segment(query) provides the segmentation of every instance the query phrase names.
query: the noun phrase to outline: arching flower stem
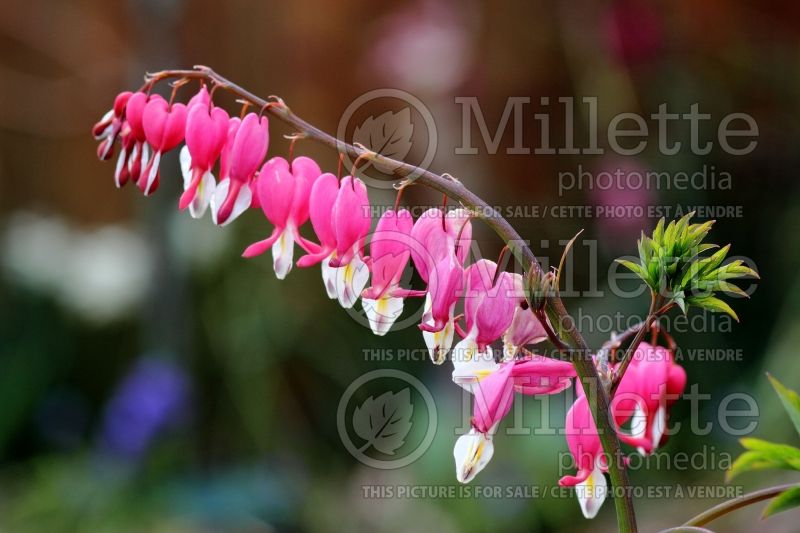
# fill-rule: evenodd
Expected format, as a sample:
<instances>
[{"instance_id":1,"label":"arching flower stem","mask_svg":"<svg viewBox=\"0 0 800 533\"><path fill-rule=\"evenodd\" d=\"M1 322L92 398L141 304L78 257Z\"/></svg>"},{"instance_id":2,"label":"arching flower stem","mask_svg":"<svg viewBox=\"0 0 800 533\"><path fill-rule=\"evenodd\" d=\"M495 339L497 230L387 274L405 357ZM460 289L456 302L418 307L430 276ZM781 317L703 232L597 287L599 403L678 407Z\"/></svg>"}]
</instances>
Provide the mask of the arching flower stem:
<instances>
[{"instance_id":1,"label":"arching flower stem","mask_svg":"<svg viewBox=\"0 0 800 533\"><path fill-rule=\"evenodd\" d=\"M392 168L393 177L429 187L458 202L485 222L506 244L509 250L525 271L541 274L543 269L531 249L506 219L458 180L403 162L392 159L362 147L347 143L321 130L296 115L285 104L273 105L205 66L197 66L191 70L166 70L147 74L145 87L149 88L160 81L170 79L199 79L232 93L245 103L264 110L268 114L280 120L310 139L336 150L342 156L346 155L356 162L369 161L383 168ZM558 294L547 296L546 307L550 321L565 338L562 344L586 390L591 410L608 463L608 471L612 484L619 531L636 532L636 524L628 478L610 409L609 396L601 382L589 348ZM553 330L551 340L560 339Z\"/></svg>"}]
</instances>

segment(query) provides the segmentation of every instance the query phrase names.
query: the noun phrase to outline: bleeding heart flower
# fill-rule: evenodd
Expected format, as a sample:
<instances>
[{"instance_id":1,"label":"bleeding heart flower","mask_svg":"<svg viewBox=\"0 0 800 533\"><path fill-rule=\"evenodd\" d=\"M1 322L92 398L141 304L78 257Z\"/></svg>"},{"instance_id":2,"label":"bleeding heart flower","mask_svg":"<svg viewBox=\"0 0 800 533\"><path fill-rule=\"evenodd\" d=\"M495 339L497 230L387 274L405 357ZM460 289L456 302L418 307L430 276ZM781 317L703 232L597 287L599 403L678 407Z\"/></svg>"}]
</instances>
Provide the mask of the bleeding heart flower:
<instances>
[{"instance_id":1,"label":"bleeding heart flower","mask_svg":"<svg viewBox=\"0 0 800 533\"><path fill-rule=\"evenodd\" d=\"M451 347L454 335L454 310L463 288L463 263L468 253L471 240L471 226L468 213L462 209L451 210L446 213L439 209L433 208L423 213L415 224L411 235L413 240L417 245L411 249L413 262L420 275L428 285L422 320L420 327L432 361L436 364L443 363Z\"/></svg>"},{"instance_id":2,"label":"bleeding heart flower","mask_svg":"<svg viewBox=\"0 0 800 533\"><path fill-rule=\"evenodd\" d=\"M456 442L453 453L456 466L456 474L457 480L461 483L469 483L479 472L483 470L493 456L494 450L491 434L480 432L473 428L468 433L459 437Z\"/></svg>"},{"instance_id":3,"label":"bleeding heart flower","mask_svg":"<svg viewBox=\"0 0 800 533\"><path fill-rule=\"evenodd\" d=\"M329 298L337 299L335 276L336 269L330 266L330 261L334 257L337 246L336 236L332 217L333 207L339 192L339 182L335 175L328 173L323 173L312 185L309 202L309 215L313 229L320 243L315 244L301 237L302 246L310 253L297 260L297 266L303 268L309 267L321 262L322 277Z\"/></svg>"},{"instance_id":4,"label":"bleeding heart flower","mask_svg":"<svg viewBox=\"0 0 800 533\"><path fill-rule=\"evenodd\" d=\"M377 335L385 335L402 312L404 297L425 295L424 291L415 291L399 288L400 279L408 262L412 245L410 234L413 226L412 216L407 210L403 209L399 211L389 210L384 213L378 223L370 244L370 267L372 275L372 285L362 292L362 305L369 321L372 331Z\"/></svg>"},{"instance_id":5,"label":"bleeding heart flower","mask_svg":"<svg viewBox=\"0 0 800 533\"><path fill-rule=\"evenodd\" d=\"M421 245L411 249L411 256L415 267L423 280L427 283L429 279L429 274L441 260L453 256L462 266L468 253L471 240L471 224L467 211L463 209L450 210L446 214L440 208L431 208L424 212L415 222L411 235L415 242Z\"/></svg>"},{"instance_id":6,"label":"bleeding heart flower","mask_svg":"<svg viewBox=\"0 0 800 533\"><path fill-rule=\"evenodd\" d=\"M97 151L99 160L107 160L113 156L113 147L122 129L125 110L128 101L133 93L126 91L117 95L115 99L113 107L93 126L92 131L95 140L100 141Z\"/></svg>"},{"instance_id":7,"label":"bleeding heart flower","mask_svg":"<svg viewBox=\"0 0 800 533\"><path fill-rule=\"evenodd\" d=\"M205 84L202 85L198 92L188 101L187 105L187 109L191 110L192 107L196 105L201 105L210 108L211 104L211 96Z\"/></svg>"},{"instance_id":8,"label":"bleeding heart flower","mask_svg":"<svg viewBox=\"0 0 800 533\"><path fill-rule=\"evenodd\" d=\"M140 92L135 93L125 92L118 95L113 107L99 123L95 125L94 130L95 138L102 141L98 148L98 156L102 159L107 159L112 156L114 142L118 137L121 141L121 148L115 169L114 177L116 186L120 188L126 184L130 178L129 164L137 142L145 140L142 132L139 137L133 133L130 116L135 115L137 110L135 104L140 98L148 99L146 95ZM139 112L139 121L141 121L141 112ZM135 106L130 106L133 101Z\"/></svg>"},{"instance_id":9,"label":"bleeding heart flower","mask_svg":"<svg viewBox=\"0 0 800 533\"><path fill-rule=\"evenodd\" d=\"M455 304L453 304L452 309L447 315L447 319L444 323L444 327L437 331L427 331L423 329L422 334L432 362L437 365L442 364L446 359L451 349L454 337ZM423 309L423 322L420 326L421 329L425 325L431 326L434 322L432 313L433 301L429 292L426 297Z\"/></svg>"},{"instance_id":10,"label":"bleeding heart flower","mask_svg":"<svg viewBox=\"0 0 800 533\"><path fill-rule=\"evenodd\" d=\"M366 186L360 179L347 176L342 179L332 211L332 225L336 240L336 251L329 261L329 266L337 269L333 274L335 281L337 298L344 308L350 308L354 305L369 279L369 268L362 258L364 242L371 226L371 211Z\"/></svg>"},{"instance_id":11,"label":"bleeding heart flower","mask_svg":"<svg viewBox=\"0 0 800 533\"><path fill-rule=\"evenodd\" d=\"M222 226L227 225L250 207L253 198L252 181L267 152L268 142L268 119L264 116L260 117L254 113L248 113L242 121L237 118L230 119L227 140L220 157L220 178L210 202L214 224Z\"/></svg>"},{"instance_id":12,"label":"bleeding heart flower","mask_svg":"<svg viewBox=\"0 0 800 533\"><path fill-rule=\"evenodd\" d=\"M429 273L427 292L422 321L419 327L423 333L423 338L428 348L431 359L435 364L443 363L452 345L455 328L455 307L463 292L464 278L464 269L453 254L440 260Z\"/></svg>"},{"instance_id":13,"label":"bleeding heart flower","mask_svg":"<svg viewBox=\"0 0 800 533\"><path fill-rule=\"evenodd\" d=\"M293 266L294 242L304 243L299 234L299 227L309 219L309 197L313 184L322 175L319 166L309 157L297 157L290 165L284 158L278 157L271 159L264 164L259 174L256 185L260 205L266 217L275 227L268 238L250 245L243 253L244 257L254 257L272 248L274 270L278 279L284 279Z\"/></svg>"},{"instance_id":14,"label":"bleeding heart flower","mask_svg":"<svg viewBox=\"0 0 800 533\"><path fill-rule=\"evenodd\" d=\"M205 103L208 94L204 87L192 100L199 99L194 103L190 102L186 123L186 145L181 149L180 159L184 182L184 191L179 201L179 209L183 210L188 207L192 218L201 218L207 208L214 193L216 182L211 170L219 157L227 139L229 120L228 112L218 107L209 107L211 102Z\"/></svg>"},{"instance_id":15,"label":"bleeding heart flower","mask_svg":"<svg viewBox=\"0 0 800 533\"><path fill-rule=\"evenodd\" d=\"M159 181L159 166L162 155L178 146L184 139L187 110L185 104L175 104L171 105L161 97L157 95L150 97L144 109L142 123L146 139L153 151L153 155L148 161L139 178L137 184L145 195L149 195L157 189Z\"/></svg>"},{"instance_id":16,"label":"bleeding heart flower","mask_svg":"<svg viewBox=\"0 0 800 533\"><path fill-rule=\"evenodd\" d=\"M576 476L563 476L559 481L559 485L575 487L576 492L583 515L587 518L594 518L605 500L608 491L607 484L604 474L607 470L607 464L586 396L583 393L583 389L578 384L578 396L566 416L565 429L568 446L578 469Z\"/></svg>"},{"instance_id":17,"label":"bleeding heart flower","mask_svg":"<svg viewBox=\"0 0 800 533\"><path fill-rule=\"evenodd\" d=\"M522 276L513 272L511 276L514 284L516 306L511 324L503 335L504 359L509 360L514 358L522 347L541 342L547 339L546 331L539 320L531 310L525 296Z\"/></svg>"},{"instance_id":18,"label":"bleeding heart flower","mask_svg":"<svg viewBox=\"0 0 800 533\"><path fill-rule=\"evenodd\" d=\"M118 187L123 186L127 181L138 182L142 169L147 165L152 151L147 143L143 123L144 111L149 98L147 94L142 92L135 92L128 101L125 112L127 134L126 138L127 142L123 142L123 149L126 153L126 161L122 161L122 155L120 155L115 173L115 181Z\"/></svg>"},{"instance_id":19,"label":"bleeding heart flower","mask_svg":"<svg viewBox=\"0 0 800 533\"><path fill-rule=\"evenodd\" d=\"M453 378L456 383L474 393L472 427L468 438L463 442L461 437L454 450L457 468L457 477L460 482L468 482L485 466L489 459L477 453L476 449L465 447L465 442L491 444L492 436L502 419L509 411L512 405L515 391L530 395L557 393L569 387L575 374L574 366L570 363L534 356L498 364L483 354L469 362L456 362Z\"/></svg>"},{"instance_id":20,"label":"bleeding heart flower","mask_svg":"<svg viewBox=\"0 0 800 533\"><path fill-rule=\"evenodd\" d=\"M332 261L332 265L337 267L346 265L352 259L360 254L363 247L363 242L370 228L371 222L371 210L365 184L360 179L346 176L342 179L332 213L332 220L337 242L337 257Z\"/></svg>"},{"instance_id":21,"label":"bleeding heart flower","mask_svg":"<svg viewBox=\"0 0 800 533\"><path fill-rule=\"evenodd\" d=\"M485 403L490 398L499 395L503 389L513 387L519 393L530 395L557 393L569 387L575 374L574 368L571 363L551 359L538 355L532 355L525 358L501 363L496 363L489 353L484 352L469 361L454 361L453 381L470 393L482 396ZM490 411L486 410L479 418L484 421L479 427L485 431L504 416L505 412L495 411L492 416L485 415ZM510 375L499 370L508 370Z\"/></svg>"},{"instance_id":22,"label":"bleeding heart flower","mask_svg":"<svg viewBox=\"0 0 800 533\"><path fill-rule=\"evenodd\" d=\"M116 187L121 188L129 181L130 177L129 166L132 153L136 142L130 132L130 126L126 119L122 124L122 128L119 135L121 147L115 168L114 177Z\"/></svg>"},{"instance_id":23,"label":"bleeding heart flower","mask_svg":"<svg viewBox=\"0 0 800 533\"><path fill-rule=\"evenodd\" d=\"M621 381L611 404L618 427L630 420L630 433L618 431L620 440L635 447L640 454L647 455L656 450L667 438L666 431L669 409L683 392L686 382L686 374L683 368L675 363L669 350L661 346L655 346L642 342L637 349Z\"/></svg>"},{"instance_id":24,"label":"bleeding heart flower","mask_svg":"<svg viewBox=\"0 0 800 533\"><path fill-rule=\"evenodd\" d=\"M516 305L513 280L509 272L503 272L495 277L497 266L494 262L483 259L469 266L465 271L466 289L464 300L464 307L466 323L466 330L462 331L458 326L456 331L463 337L453 350L453 361L468 362L481 353L492 353L489 344L500 338L512 323Z\"/></svg>"},{"instance_id":25,"label":"bleeding heart flower","mask_svg":"<svg viewBox=\"0 0 800 533\"><path fill-rule=\"evenodd\" d=\"M682 392L686 383L686 372L674 362L668 348L642 343L637 349L611 401L611 408L617 428L629 420L631 421L631 434L616 429L620 440L635 447L643 455L650 453L664 442L668 410ZM566 418L566 428L567 442L578 469L576 476L563 476L559 482L560 486L574 486L585 518L594 518L607 495L607 484L603 473L607 471L607 465L588 402L579 381L577 388L578 395Z\"/></svg>"},{"instance_id":26,"label":"bleeding heart flower","mask_svg":"<svg viewBox=\"0 0 800 533\"><path fill-rule=\"evenodd\" d=\"M354 305L369 279L369 268L362 258L363 245L371 225L371 210L365 184L359 179L347 176L340 181L333 174L325 173L312 184L308 206L308 215L315 233L320 241L318 245L299 236L298 242L309 253L297 261L298 267L305 268L321 262L322 276L328 296L332 299L337 299L343 307L350 308Z\"/></svg>"}]
</instances>

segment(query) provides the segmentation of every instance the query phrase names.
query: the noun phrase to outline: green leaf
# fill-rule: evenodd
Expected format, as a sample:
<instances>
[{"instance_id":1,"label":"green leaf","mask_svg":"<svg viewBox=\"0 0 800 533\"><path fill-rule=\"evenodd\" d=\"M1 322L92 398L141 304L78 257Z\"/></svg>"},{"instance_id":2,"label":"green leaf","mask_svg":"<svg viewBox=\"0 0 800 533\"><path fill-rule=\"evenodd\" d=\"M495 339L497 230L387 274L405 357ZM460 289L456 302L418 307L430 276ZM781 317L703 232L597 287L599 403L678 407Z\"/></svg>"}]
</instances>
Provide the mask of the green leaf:
<instances>
[{"instance_id":1,"label":"green leaf","mask_svg":"<svg viewBox=\"0 0 800 533\"><path fill-rule=\"evenodd\" d=\"M734 478L739 475L746 472L765 470L789 470L793 469L779 456L776 456L768 452L758 451L746 451L737 458L726 473L726 481L730 482Z\"/></svg>"},{"instance_id":2,"label":"green leaf","mask_svg":"<svg viewBox=\"0 0 800 533\"><path fill-rule=\"evenodd\" d=\"M743 264L741 260L736 260L719 268L711 273L718 279L729 279L743 277L752 277L756 279L761 279L757 272Z\"/></svg>"},{"instance_id":3,"label":"green leaf","mask_svg":"<svg viewBox=\"0 0 800 533\"><path fill-rule=\"evenodd\" d=\"M698 277L700 273L702 265L700 261L690 263L684 270L684 273L682 277L680 282L680 286L685 288L690 286L691 279Z\"/></svg>"},{"instance_id":4,"label":"green leaf","mask_svg":"<svg viewBox=\"0 0 800 533\"><path fill-rule=\"evenodd\" d=\"M654 247L653 241L647 237L643 233L640 239L637 243L640 261L640 263L643 265L647 264L652 256L653 255Z\"/></svg>"},{"instance_id":5,"label":"green leaf","mask_svg":"<svg viewBox=\"0 0 800 533\"><path fill-rule=\"evenodd\" d=\"M796 431L800 434L800 396L794 391L785 387L776 379L767 372L767 376L780 399L791 420L795 427Z\"/></svg>"},{"instance_id":6,"label":"green leaf","mask_svg":"<svg viewBox=\"0 0 800 533\"><path fill-rule=\"evenodd\" d=\"M691 225L689 229L689 240L690 248L694 248L700 245L709 232L715 221L711 220L704 223Z\"/></svg>"},{"instance_id":7,"label":"green leaf","mask_svg":"<svg viewBox=\"0 0 800 533\"><path fill-rule=\"evenodd\" d=\"M650 282L648 275L648 272L640 265L631 261L622 259L616 259L616 263L617 262L632 271L645 281L649 286Z\"/></svg>"},{"instance_id":8,"label":"green leaf","mask_svg":"<svg viewBox=\"0 0 800 533\"><path fill-rule=\"evenodd\" d=\"M661 242L664 232L665 218L662 217L659 221L653 233L653 240L657 242Z\"/></svg>"},{"instance_id":9,"label":"green leaf","mask_svg":"<svg viewBox=\"0 0 800 533\"><path fill-rule=\"evenodd\" d=\"M739 321L738 317L731 307L725 302L713 296L693 296L686 299L687 303L713 312L723 312L731 316L734 320Z\"/></svg>"},{"instance_id":10,"label":"green leaf","mask_svg":"<svg viewBox=\"0 0 800 533\"><path fill-rule=\"evenodd\" d=\"M747 450L736 459L726 475L728 481L744 472L769 469L788 470L800 470L800 449L789 445L773 443L755 438L744 438L739 441Z\"/></svg>"},{"instance_id":11,"label":"green leaf","mask_svg":"<svg viewBox=\"0 0 800 533\"><path fill-rule=\"evenodd\" d=\"M720 280L714 283L716 288L712 290L720 291L725 293L734 295L745 298L749 298L749 296L746 291L745 291L736 285L727 282L723 280Z\"/></svg>"},{"instance_id":12,"label":"green leaf","mask_svg":"<svg viewBox=\"0 0 800 533\"><path fill-rule=\"evenodd\" d=\"M734 294L741 297L749 298L749 295L739 287L724 280L701 280L692 288L703 292L710 293L717 291L724 292L730 294Z\"/></svg>"},{"instance_id":13,"label":"green leaf","mask_svg":"<svg viewBox=\"0 0 800 533\"><path fill-rule=\"evenodd\" d=\"M758 451L767 451L777 444L762 439L751 437L747 437L739 439L740 444L747 450Z\"/></svg>"},{"instance_id":14,"label":"green leaf","mask_svg":"<svg viewBox=\"0 0 800 533\"><path fill-rule=\"evenodd\" d=\"M800 470L800 449L790 445L771 442L756 438L743 438L739 440L741 444L747 450L760 452L767 455L775 461L784 463L786 469Z\"/></svg>"},{"instance_id":15,"label":"green leaf","mask_svg":"<svg viewBox=\"0 0 800 533\"><path fill-rule=\"evenodd\" d=\"M674 247L676 230L676 222L673 220L668 224L664 234L663 241L663 247L665 248L665 252L669 252L671 253Z\"/></svg>"},{"instance_id":16,"label":"green leaf","mask_svg":"<svg viewBox=\"0 0 800 533\"><path fill-rule=\"evenodd\" d=\"M687 313L687 308L685 300L686 299L682 296L676 296L673 300L678 306L680 308L684 315Z\"/></svg>"},{"instance_id":17,"label":"green leaf","mask_svg":"<svg viewBox=\"0 0 800 533\"><path fill-rule=\"evenodd\" d=\"M800 506L800 486L789 489L781 493L770 502L763 512L762 518L766 518L775 514Z\"/></svg>"},{"instance_id":18,"label":"green leaf","mask_svg":"<svg viewBox=\"0 0 800 533\"><path fill-rule=\"evenodd\" d=\"M719 245L711 243L702 243L697 246L697 253L700 254L712 249L719 248Z\"/></svg>"},{"instance_id":19,"label":"green leaf","mask_svg":"<svg viewBox=\"0 0 800 533\"><path fill-rule=\"evenodd\" d=\"M706 260L704 260L703 271L706 272L711 272L720 265L725 258L727 254L730 249L730 243L718 250L713 254Z\"/></svg>"},{"instance_id":20,"label":"green leaf","mask_svg":"<svg viewBox=\"0 0 800 533\"><path fill-rule=\"evenodd\" d=\"M679 221L678 228L676 234L676 246L678 254L675 254L682 256L691 246L691 240L689 232L690 231L689 218L685 217Z\"/></svg>"},{"instance_id":21,"label":"green leaf","mask_svg":"<svg viewBox=\"0 0 800 533\"><path fill-rule=\"evenodd\" d=\"M643 232L637 242L639 261L617 260L646 282L650 289L671 298L671 302L686 312L692 305L714 312L723 312L738 321L738 317L730 305L721 300L719 296L728 295L747 297L745 290L725 281L748 276L759 277L754 270L744 265L740 259L723 264L730 250L730 244L715 251L708 256L702 254L719 247L714 244L704 242L714 224L714 220L697 223L690 221L696 213L692 212L678 219L667 222L664 218L659 220L650 237Z\"/></svg>"}]
</instances>

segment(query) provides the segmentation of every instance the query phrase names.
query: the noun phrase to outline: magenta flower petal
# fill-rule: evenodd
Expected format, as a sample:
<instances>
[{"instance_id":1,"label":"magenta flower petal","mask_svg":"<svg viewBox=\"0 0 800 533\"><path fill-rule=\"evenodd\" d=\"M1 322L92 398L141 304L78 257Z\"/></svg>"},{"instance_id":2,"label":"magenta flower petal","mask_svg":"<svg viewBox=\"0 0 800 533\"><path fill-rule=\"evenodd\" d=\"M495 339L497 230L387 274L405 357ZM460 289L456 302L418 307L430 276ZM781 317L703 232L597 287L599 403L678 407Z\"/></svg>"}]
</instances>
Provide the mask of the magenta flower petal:
<instances>
[{"instance_id":1,"label":"magenta flower petal","mask_svg":"<svg viewBox=\"0 0 800 533\"><path fill-rule=\"evenodd\" d=\"M361 253L357 250L363 245L363 241L369 231L371 223L371 211L366 187L360 179L347 176L342 179L332 214L332 221L336 238L337 247L336 251L337 255L331 266L343 266L349 263L355 253Z\"/></svg>"}]
</instances>

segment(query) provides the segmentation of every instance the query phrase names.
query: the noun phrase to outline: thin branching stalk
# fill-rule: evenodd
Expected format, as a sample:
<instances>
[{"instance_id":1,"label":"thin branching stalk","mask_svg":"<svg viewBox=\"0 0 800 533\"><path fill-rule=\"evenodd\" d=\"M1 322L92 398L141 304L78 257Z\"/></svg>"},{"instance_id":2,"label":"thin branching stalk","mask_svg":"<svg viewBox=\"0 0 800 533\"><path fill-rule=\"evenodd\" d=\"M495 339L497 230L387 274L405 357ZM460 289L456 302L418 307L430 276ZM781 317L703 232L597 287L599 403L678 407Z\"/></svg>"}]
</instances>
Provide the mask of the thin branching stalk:
<instances>
[{"instance_id":1,"label":"thin branching stalk","mask_svg":"<svg viewBox=\"0 0 800 533\"><path fill-rule=\"evenodd\" d=\"M622 380L625 373L632 360L636 350L653 323L658 318L660 310L658 306L659 302L659 298L655 293L651 293L651 301L650 306L646 320L642 324L630 345L626 351L617 369L614 373L613 381L611 387L611 395L613 396Z\"/></svg>"},{"instance_id":2,"label":"thin branching stalk","mask_svg":"<svg viewBox=\"0 0 800 533\"><path fill-rule=\"evenodd\" d=\"M718 518L741 508L766 500L773 498L790 489L800 487L800 484L789 484L772 487L752 492L719 504L703 512L684 523L682 527L700 527Z\"/></svg>"}]
</instances>

